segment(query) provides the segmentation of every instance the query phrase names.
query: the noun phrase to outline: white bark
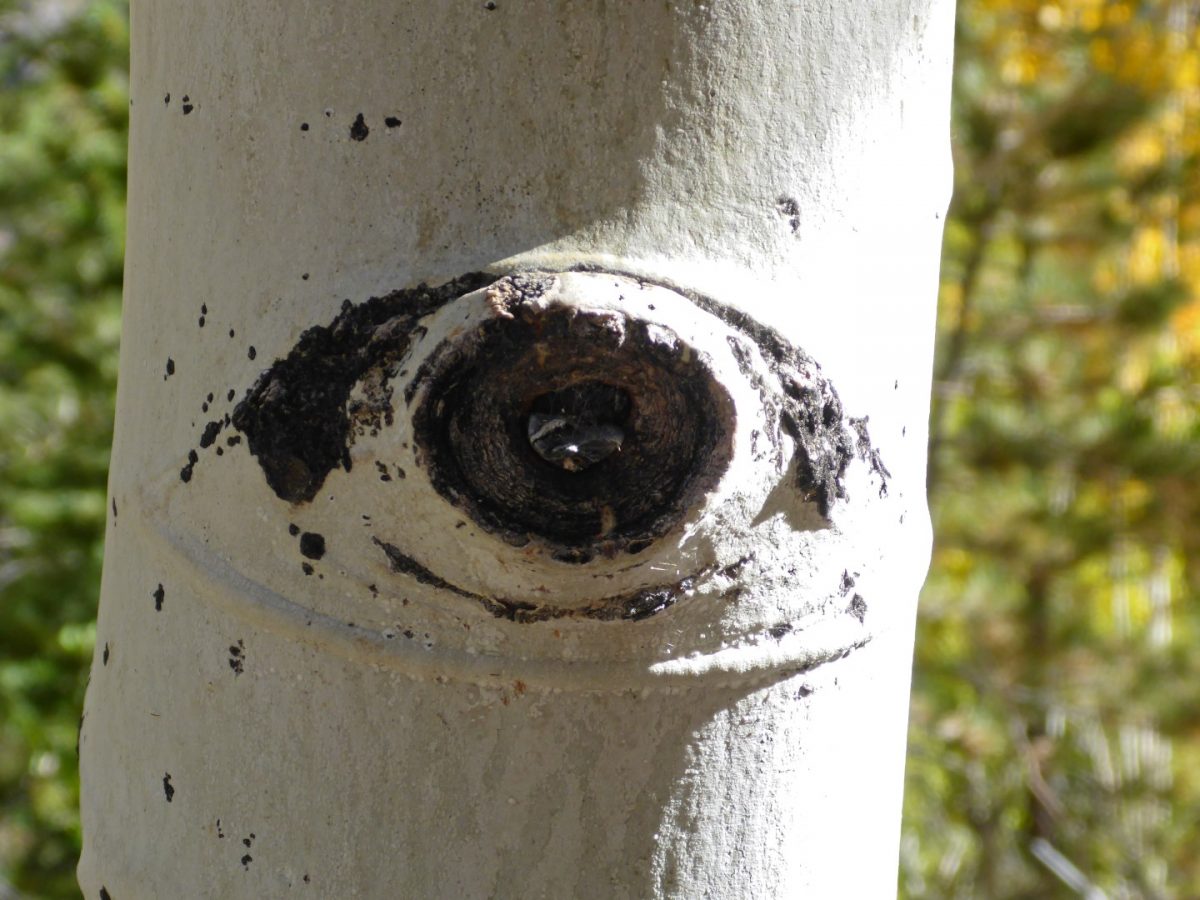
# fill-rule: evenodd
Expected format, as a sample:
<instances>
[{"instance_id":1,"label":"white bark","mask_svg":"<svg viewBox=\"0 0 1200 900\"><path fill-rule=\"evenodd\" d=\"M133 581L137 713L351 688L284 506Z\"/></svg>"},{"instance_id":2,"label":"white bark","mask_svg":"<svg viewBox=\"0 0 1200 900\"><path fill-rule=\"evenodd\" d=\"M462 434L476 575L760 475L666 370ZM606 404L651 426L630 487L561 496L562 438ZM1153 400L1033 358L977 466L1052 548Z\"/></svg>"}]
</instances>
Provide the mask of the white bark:
<instances>
[{"instance_id":1,"label":"white bark","mask_svg":"<svg viewBox=\"0 0 1200 900\"><path fill-rule=\"evenodd\" d=\"M776 1L583 3L547 0L311 4L159 1L135 3L125 332L98 645L81 737L85 847L78 874L87 897L274 897L293 891L325 897L884 897L894 893L913 619L929 551L924 462L938 244L949 185L947 126L952 6L941 0L806 5ZM537 332L565 309L637 358L642 333L713 389L703 414L721 422L706 471L663 533L633 554L610 510L583 563L560 562L564 541L537 533L524 545L439 489L417 419L438 400L420 366L524 322ZM349 463L300 478L286 453L273 471L250 415L277 400L268 371L317 372L321 354L298 357L305 328L344 325L372 298L477 272L541 274L531 295L480 279L395 330L408 349L373 375L357 373L349 402L391 406L346 439ZM843 412L808 446L781 424L797 385L836 390ZM796 473L840 434L854 455L821 492ZM401 313L424 301L410 291L387 300ZM796 354L772 361L776 339Z\"/></svg>"}]
</instances>

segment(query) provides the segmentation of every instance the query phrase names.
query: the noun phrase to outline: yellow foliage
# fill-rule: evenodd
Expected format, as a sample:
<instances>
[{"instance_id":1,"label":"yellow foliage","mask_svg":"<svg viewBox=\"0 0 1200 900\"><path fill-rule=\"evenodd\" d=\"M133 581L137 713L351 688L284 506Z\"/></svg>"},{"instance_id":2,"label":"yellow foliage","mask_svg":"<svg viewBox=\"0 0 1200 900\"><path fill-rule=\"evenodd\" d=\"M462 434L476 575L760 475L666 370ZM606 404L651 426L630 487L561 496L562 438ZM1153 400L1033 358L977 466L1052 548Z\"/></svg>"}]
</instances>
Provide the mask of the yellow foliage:
<instances>
[{"instance_id":1,"label":"yellow foliage","mask_svg":"<svg viewBox=\"0 0 1200 900\"><path fill-rule=\"evenodd\" d=\"M1142 226L1136 231L1129 247L1128 260L1128 274L1133 284L1144 285L1156 282L1161 278L1166 248L1165 234L1159 225Z\"/></svg>"}]
</instances>

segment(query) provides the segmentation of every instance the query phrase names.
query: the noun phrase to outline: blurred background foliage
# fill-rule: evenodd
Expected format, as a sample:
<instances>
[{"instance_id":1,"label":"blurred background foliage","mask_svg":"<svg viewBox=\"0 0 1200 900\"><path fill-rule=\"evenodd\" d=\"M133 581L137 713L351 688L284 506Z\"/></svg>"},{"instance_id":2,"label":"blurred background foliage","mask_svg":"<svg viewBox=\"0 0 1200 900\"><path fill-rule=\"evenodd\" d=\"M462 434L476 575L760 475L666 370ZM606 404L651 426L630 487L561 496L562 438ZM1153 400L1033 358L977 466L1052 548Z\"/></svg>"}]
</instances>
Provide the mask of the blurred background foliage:
<instances>
[{"instance_id":1,"label":"blurred background foliage","mask_svg":"<svg viewBox=\"0 0 1200 900\"><path fill-rule=\"evenodd\" d=\"M87 668L91 660L105 518L107 465L114 407L123 253L126 137L128 110L126 3L120 2L35 2L0 0L0 897L78 897L72 875L79 844L76 738Z\"/></svg>"},{"instance_id":2,"label":"blurred background foliage","mask_svg":"<svg viewBox=\"0 0 1200 900\"><path fill-rule=\"evenodd\" d=\"M955 192L944 244L931 442L930 494L936 539L934 562L921 605L912 706L900 890L908 898L1200 898L1200 607L1200 164L1200 4L1195 0L963 0L959 6L954 100Z\"/></svg>"},{"instance_id":3,"label":"blurred background foliage","mask_svg":"<svg viewBox=\"0 0 1200 900\"><path fill-rule=\"evenodd\" d=\"M931 442L930 491L937 541L919 624L899 886L905 898L1200 898L1200 618L1200 177L1200 0L960 0L954 102L956 190L945 240ZM72 873L79 846L75 734L94 637L119 332L128 93L126 0L0 0L0 897L78 897Z\"/></svg>"}]
</instances>

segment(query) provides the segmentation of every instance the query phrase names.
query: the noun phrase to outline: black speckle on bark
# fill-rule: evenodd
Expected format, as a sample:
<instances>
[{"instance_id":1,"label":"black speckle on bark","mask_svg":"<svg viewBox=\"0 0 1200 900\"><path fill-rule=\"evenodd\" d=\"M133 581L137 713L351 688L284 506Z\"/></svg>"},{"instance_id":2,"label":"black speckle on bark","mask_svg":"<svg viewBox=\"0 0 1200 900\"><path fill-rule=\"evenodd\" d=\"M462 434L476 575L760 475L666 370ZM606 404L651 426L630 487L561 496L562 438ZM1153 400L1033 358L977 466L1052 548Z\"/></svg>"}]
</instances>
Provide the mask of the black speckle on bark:
<instances>
[{"instance_id":1,"label":"black speckle on bark","mask_svg":"<svg viewBox=\"0 0 1200 900\"><path fill-rule=\"evenodd\" d=\"M249 360L255 360L257 353L256 349L252 344L248 349L247 353Z\"/></svg>"},{"instance_id":2,"label":"black speckle on bark","mask_svg":"<svg viewBox=\"0 0 1200 900\"><path fill-rule=\"evenodd\" d=\"M793 234L798 232L801 223L799 203L793 198L785 196L779 198L776 203L776 208L780 215L786 219Z\"/></svg>"},{"instance_id":3,"label":"black speckle on bark","mask_svg":"<svg viewBox=\"0 0 1200 900\"><path fill-rule=\"evenodd\" d=\"M169 104L171 99L171 95L168 91L164 97L164 104Z\"/></svg>"},{"instance_id":4,"label":"black speckle on bark","mask_svg":"<svg viewBox=\"0 0 1200 900\"><path fill-rule=\"evenodd\" d=\"M289 524L288 529L289 534L293 536L299 536L300 530L298 526L294 524Z\"/></svg>"},{"instance_id":5,"label":"black speckle on bark","mask_svg":"<svg viewBox=\"0 0 1200 900\"><path fill-rule=\"evenodd\" d=\"M165 798L168 803L172 802L175 794L175 789L171 782L172 780L170 773L165 773L162 781Z\"/></svg>"},{"instance_id":6,"label":"black speckle on bark","mask_svg":"<svg viewBox=\"0 0 1200 900\"><path fill-rule=\"evenodd\" d=\"M316 560L320 560L324 555L326 551L326 543L325 538L321 534L309 532L304 532L300 537L299 545L301 554L309 559Z\"/></svg>"},{"instance_id":7,"label":"black speckle on bark","mask_svg":"<svg viewBox=\"0 0 1200 900\"><path fill-rule=\"evenodd\" d=\"M389 116L384 119L386 127L391 128L401 127L402 121L397 117L393 116Z\"/></svg>"},{"instance_id":8,"label":"black speckle on bark","mask_svg":"<svg viewBox=\"0 0 1200 900\"><path fill-rule=\"evenodd\" d=\"M847 612L854 616L861 624L864 621L867 610L867 606L866 602L862 596L858 594L854 594L847 608Z\"/></svg>"},{"instance_id":9,"label":"black speckle on bark","mask_svg":"<svg viewBox=\"0 0 1200 900\"><path fill-rule=\"evenodd\" d=\"M392 395L386 383L395 373L396 365L408 348L419 319L458 297L484 286L493 278L474 273L436 288L420 286L345 307L327 326L315 326L304 332L291 352L264 372L233 412L233 425L246 436L250 451L257 458L269 486L282 499L292 503L308 502L314 497L330 471L340 465L349 470L349 448L358 429L378 428L392 416ZM370 399L353 410L346 410L351 392L359 382L368 382Z\"/></svg>"},{"instance_id":10,"label":"black speckle on bark","mask_svg":"<svg viewBox=\"0 0 1200 900\"><path fill-rule=\"evenodd\" d=\"M369 128L366 124L362 113L359 113L350 127L350 136L352 140L359 142L365 141L369 134Z\"/></svg>"},{"instance_id":11,"label":"black speckle on bark","mask_svg":"<svg viewBox=\"0 0 1200 900\"><path fill-rule=\"evenodd\" d=\"M841 579L839 590L840 595L844 597L848 595L856 583L855 578L846 570L844 570Z\"/></svg>"},{"instance_id":12,"label":"black speckle on bark","mask_svg":"<svg viewBox=\"0 0 1200 900\"><path fill-rule=\"evenodd\" d=\"M249 854L246 854L242 856L240 861L244 868L248 869L249 863L253 861L253 857Z\"/></svg>"},{"instance_id":13,"label":"black speckle on bark","mask_svg":"<svg viewBox=\"0 0 1200 900\"><path fill-rule=\"evenodd\" d=\"M300 126L300 131L304 132L308 131L310 127L308 122L302 122Z\"/></svg>"},{"instance_id":14,"label":"black speckle on bark","mask_svg":"<svg viewBox=\"0 0 1200 900\"><path fill-rule=\"evenodd\" d=\"M199 445L202 449L210 447L215 441L224 424L222 420L209 421L205 427L200 439Z\"/></svg>"},{"instance_id":15,"label":"black speckle on bark","mask_svg":"<svg viewBox=\"0 0 1200 900\"><path fill-rule=\"evenodd\" d=\"M160 611L162 610L165 597L165 591L163 586L160 582L152 595L155 602L155 610Z\"/></svg>"},{"instance_id":16,"label":"black speckle on bark","mask_svg":"<svg viewBox=\"0 0 1200 900\"><path fill-rule=\"evenodd\" d=\"M108 643L106 642L103 649L102 656L102 663L105 667L109 661L110 655L110 651Z\"/></svg>"},{"instance_id":17,"label":"black speckle on bark","mask_svg":"<svg viewBox=\"0 0 1200 900\"><path fill-rule=\"evenodd\" d=\"M175 363L173 358L168 357L165 367L165 375L164 379L171 376L175 373Z\"/></svg>"},{"instance_id":18,"label":"black speckle on bark","mask_svg":"<svg viewBox=\"0 0 1200 900\"><path fill-rule=\"evenodd\" d=\"M307 562L303 562L301 567L303 572L306 576L311 576L315 571L312 565Z\"/></svg>"},{"instance_id":19,"label":"black speckle on bark","mask_svg":"<svg viewBox=\"0 0 1200 900\"><path fill-rule=\"evenodd\" d=\"M229 653L228 663L235 676L238 676L244 672L245 655L244 654L244 643L240 638L235 645L230 645L228 649Z\"/></svg>"}]
</instances>

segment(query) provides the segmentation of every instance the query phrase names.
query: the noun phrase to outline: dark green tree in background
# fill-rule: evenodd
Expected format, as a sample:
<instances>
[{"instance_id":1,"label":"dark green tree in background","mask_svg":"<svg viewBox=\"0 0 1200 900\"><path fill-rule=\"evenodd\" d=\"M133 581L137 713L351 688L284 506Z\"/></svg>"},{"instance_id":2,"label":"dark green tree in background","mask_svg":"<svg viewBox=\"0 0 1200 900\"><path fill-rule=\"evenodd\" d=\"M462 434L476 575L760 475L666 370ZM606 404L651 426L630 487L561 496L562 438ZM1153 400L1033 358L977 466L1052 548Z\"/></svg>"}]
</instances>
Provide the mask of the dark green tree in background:
<instances>
[{"instance_id":1,"label":"dark green tree in background","mask_svg":"<svg viewBox=\"0 0 1200 900\"><path fill-rule=\"evenodd\" d=\"M1197 0L970 0L959 7L954 109L956 188L944 249L930 465L936 555L920 610L909 754L901 891L910 898L1200 897L1200 668L1195 651L1200 624L1200 308L1200 44Z\"/></svg>"},{"instance_id":2,"label":"dark green tree in background","mask_svg":"<svg viewBox=\"0 0 1200 900\"><path fill-rule=\"evenodd\" d=\"M920 612L900 885L905 898L1060 898L1102 891L1108 898L1200 898L1200 664L1193 651L1200 634L1200 178L1200 0L960 0L954 116L956 191L945 243L931 447L931 499L937 536L934 562ZM125 0L0 0L0 897L78 897L73 871L78 849L76 730L91 653L105 523L121 512L106 505L105 482L115 391L121 277L128 87Z\"/></svg>"},{"instance_id":3,"label":"dark green tree in background","mask_svg":"<svg viewBox=\"0 0 1200 900\"><path fill-rule=\"evenodd\" d=\"M123 253L126 133L128 116L127 10L124 2L55 3L0 0L0 896L78 897L73 875L79 844L76 736L87 668L92 652L106 510L106 476L114 404Z\"/></svg>"}]
</instances>

